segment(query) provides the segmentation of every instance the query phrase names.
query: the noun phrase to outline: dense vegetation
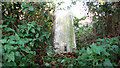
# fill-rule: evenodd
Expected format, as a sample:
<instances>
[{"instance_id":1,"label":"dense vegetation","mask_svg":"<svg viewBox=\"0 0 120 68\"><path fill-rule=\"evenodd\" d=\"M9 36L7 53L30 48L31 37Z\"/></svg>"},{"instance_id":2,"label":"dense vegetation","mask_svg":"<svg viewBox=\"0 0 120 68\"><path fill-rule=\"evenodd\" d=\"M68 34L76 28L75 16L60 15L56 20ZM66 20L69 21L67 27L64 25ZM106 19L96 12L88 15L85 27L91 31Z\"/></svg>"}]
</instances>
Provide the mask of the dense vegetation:
<instances>
[{"instance_id":1,"label":"dense vegetation","mask_svg":"<svg viewBox=\"0 0 120 68\"><path fill-rule=\"evenodd\" d=\"M56 5L51 2L48 3L46 2L4 2L2 4L2 17L3 23L1 27L2 29L2 40L1 38L2 44L2 55L3 59L2 60L3 66L40 66L38 65L45 66L58 66L62 67L69 66L119 66L120 64L120 29L120 25L119 21L120 17L120 2L114 3L106 3L102 5L97 6L92 3L88 3L91 12L94 14L93 19L93 23L88 25L79 26L78 22L85 19L79 19L75 18L74 21L77 48L75 51L67 53L56 54L53 50L54 49L53 42L54 29L52 28L54 24L54 15L53 15Z\"/></svg>"}]
</instances>

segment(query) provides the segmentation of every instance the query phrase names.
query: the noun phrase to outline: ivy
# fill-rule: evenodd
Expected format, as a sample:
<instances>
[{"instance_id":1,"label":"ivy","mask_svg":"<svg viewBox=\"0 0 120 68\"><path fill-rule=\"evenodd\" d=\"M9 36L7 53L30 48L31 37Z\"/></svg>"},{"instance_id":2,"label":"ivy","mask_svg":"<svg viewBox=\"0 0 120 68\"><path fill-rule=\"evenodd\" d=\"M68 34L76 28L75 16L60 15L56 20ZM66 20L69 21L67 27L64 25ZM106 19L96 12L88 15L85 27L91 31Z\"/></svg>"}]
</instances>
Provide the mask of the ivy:
<instances>
[{"instance_id":1,"label":"ivy","mask_svg":"<svg viewBox=\"0 0 120 68\"><path fill-rule=\"evenodd\" d=\"M112 8L112 5L114 5L114 3L106 3L98 6L93 4L94 3L90 3L91 9L90 7L92 13L98 12L99 15L97 19L96 14L93 18L93 21L97 23L95 24L85 25L79 26L79 21L87 19L86 18L86 17L79 19L75 18L74 21L76 36L77 49L75 51L66 53L56 54L53 50L53 44L51 44L51 38L53 38L52 32L53 22L53 13L51 14L49 13L55 10L56 5L51 2L49 3L53 6L49 8L46 2L3 2L2 5L2 18L3 22L1 27L2 29L2 37L0 40L2 44L2 53L3 61L2 59L3 66L36 66L40 65L45 66L57 66L61 67L74 66L118 66L120 61L119 59L120 55L120 45L119 47L120 41L119 37L120 38L117 34L117 31L112 38L108 30L110 26L109 26L109 20L107 20L107 13L109 17L109 13L113 13L113 17L114 16L119 12L119 8ZM118 19L116 19L115 23L118 24ZM112 28L116 25L112 23ZM105 25L108 25L109 27L105 28ZM118 27L118 26L117 24L116 28L115 31ZM108 33L108 35L104 37L107 33ZM93 32L97 31L96 34ZM7 12L9 13L4 13Z\"/></svg>"}]
</instances>

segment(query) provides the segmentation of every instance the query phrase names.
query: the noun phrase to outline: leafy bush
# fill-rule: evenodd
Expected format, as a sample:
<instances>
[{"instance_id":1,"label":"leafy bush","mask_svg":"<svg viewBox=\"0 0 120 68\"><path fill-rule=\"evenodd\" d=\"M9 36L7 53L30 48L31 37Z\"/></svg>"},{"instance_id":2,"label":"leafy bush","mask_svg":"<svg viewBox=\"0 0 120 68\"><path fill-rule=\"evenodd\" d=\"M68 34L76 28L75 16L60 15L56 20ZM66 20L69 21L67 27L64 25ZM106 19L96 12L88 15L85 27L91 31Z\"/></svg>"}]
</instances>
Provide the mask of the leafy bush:
<instances>
[{"instance_id":1,"label":"leafy bush","mask_svg":"<svg viewBox=\"0 0 120 68\"><path fill-rule=\"evenodd\" d=\"M119 54L120 46L120 41L119 36L111 38L106 38L102 39L98 38L98 39L92 42L90 41L88 40L94 39L91 35L93 27L91 25L80 27L77 26L76 32L77 46L79 47L77 51L77 49L73 52L64 53L58 54L54 54L54 52L52 49L53 47L50 41L52 40L50 38L52 34L53 18L53 14L48 13L51 11L54 11L56 5L52 4L52 7L48 7L47 3L44 2L36 3L31 2L27 3L23 2L15 3L10 2L6 2L2 4L2 13L3 19L2 17L3 22L2 28L2 38L0 41L1 41L3 46L2 46L3 66L35 66L39 65L52 66L58 66L62 67L71 66L116 66L120 65L120 52ZM76 19L75 25L78 24L79 19ZM86 39L86 35L88 35L87 37L87 41ZM79 42L83 40L83 43ZM83 36L82 37L82 38L79 37Z\"/></svg>"},{"instance_id":2,"label":"leafy bush","mask_svg":"<svg viewBox=\"0 0 120 68\"><path fill-rule=\"evenodd\" d=\"M97 38L101 38L110 37L119 36L119 32L118 34L119 30L119 19L118 21L119 16L118 13L120 13L119 3L120 3L120 2L111 2L112 3L108 2L103 3L105 4L96 3L96 4L93 2L87 4L89 4L89 11L93 13L94 15L92 20L93 26L93 32L94 32L96 36L95 35L96 40Z\"/></svg>"},{"instance_id":3,"label":"leafy bush","mask_svg":"<svg viewBox=\"0 0 120 68\"><path fill-rule=\"evenodd\" d=\"M53 17L50 13L49 15L42 12L46 12L42 9L46 9L47 7L46 3L44 2L40 3L26 3L22 2L18 3L8 3L4 2L3 5L3 11L8 12L7 17L4 12L3 19L3 25L1 26L3 30L2 29L3 34L2 39L1 39L3 47L2 51L3 55L3 66L25 66L34 65L38 65L38 62L42 62L42 59L39 59L43 56L47 54L47 49L48 51L49 46L53 46L50 43L51 29L53 23L52 22L52 17ZM23 18L22 19L18 18L16 18L16 12L19 13L19 12L21 13L17 16L21 16L22 14ZM21 5L17 7L19 8L15 10L16 7L14 6L19 4ZM5 11L6 7L8 7L11 6L13 7L11 7ZM13 12L9 12L9 10L13 10ZM38 8L41 8L39 11ZM37 6L35 5L39 5L39 7ZM33 15L31 14L36 13ZM43 17L40 16L43 15ZM10 5L8 6L6 5ZM49 16L49 20L48 18ZM47 10L46 11L47 13ZM44 19L41 19L42 18Z\"/></svg>"},{"instance_id":4,"label":"leafy bush","mask_svg":"<svg viewBox=\"0 0 120 68\"><path fill-rule=\"evenodd\" d=\"M66 53L56 54L55 55L50 57L51 56L45 56L48 58L44 58L45 62L45 65L48 66L59 66L63 67L70 66L118 66L119 64L120 55L119 50L120 50L119 46L120 48L119 43L120 43L119 40L120 37L113 37L115 38L98 39L94 42L88 47L84 47L80 49L82 50L76 50L73 52Z\"/></svg>"},{"instance_id":5,"label":"leafy bush","mask_svg":"<svg viewBox=\"0 0 120 68\"><path fill-rule=\"evenodd\" d=\"M75 31L76 38L77 48L86 47L88 47L85 45L90 45L88 43L92 41L94 38L92 30L93 28L91 24L87 25L89 26L83 25L82 25L76 29L75 28L76 33Z\"/></svg>"}]
</instances>

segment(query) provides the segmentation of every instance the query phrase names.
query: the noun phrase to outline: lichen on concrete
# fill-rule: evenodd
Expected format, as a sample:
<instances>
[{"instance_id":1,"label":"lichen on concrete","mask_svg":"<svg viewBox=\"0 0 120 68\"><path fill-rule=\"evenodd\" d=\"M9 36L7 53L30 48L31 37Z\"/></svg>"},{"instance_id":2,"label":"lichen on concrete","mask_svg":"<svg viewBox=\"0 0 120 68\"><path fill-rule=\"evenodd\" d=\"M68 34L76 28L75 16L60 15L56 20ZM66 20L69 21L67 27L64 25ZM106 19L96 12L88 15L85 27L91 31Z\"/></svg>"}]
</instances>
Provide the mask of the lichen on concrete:
<instances>
[{"instance_id":1,"label":"lichen on concrete","mask_svg":"<svg viewBox=\"0 0 120 68\"><path fill-rule=\"evenodd\" d=\"M70 11L66 10L62 10L58 11L56 15L55 28L55 35L54 39L55 37L54 44L56 48L60 48L54 51L61 53L62 52L71 52L73 48L76 48L75 37L73 23L73 21ZM66 46L67 50L68 51L63 51L66 49L64 49ZM60 45L55 44L57 43Z\"/></svg>"}]
</instances>

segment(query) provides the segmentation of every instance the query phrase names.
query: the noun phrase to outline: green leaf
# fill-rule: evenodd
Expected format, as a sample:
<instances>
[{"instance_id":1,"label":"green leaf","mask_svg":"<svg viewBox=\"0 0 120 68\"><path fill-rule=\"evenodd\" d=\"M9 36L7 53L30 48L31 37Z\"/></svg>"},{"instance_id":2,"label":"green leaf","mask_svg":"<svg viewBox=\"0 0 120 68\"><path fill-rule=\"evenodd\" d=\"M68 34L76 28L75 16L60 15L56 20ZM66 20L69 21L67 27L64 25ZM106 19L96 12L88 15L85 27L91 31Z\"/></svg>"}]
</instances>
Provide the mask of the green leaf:
<instances>
[{"instance_id":1,"label":"green leaf","mask_svg":"<svg viewBox=\"0 0 120 68\"><path fill-rule=\"evenodd\" d=\"M15 41L11 40L8 42L11 44L17 44Z\"/></svg>"},{"instance_id":2,"label":"green leaf","mask_svg":"<svg viewBox=\"0 0 120 68\"><path fill-rule=\"evenodd\" d=\"M112 50L113 48L116 52L117 54L119 51L119 47L116 45L112 45Z\"/></svg>"},{"instance_id":3,"label":"green leaf","mask_svg":"<svg viewBox=\"0 0 120 68\"><path fill-rule=\"evenodd\" d=\"M36 51L35 52L34 50L33 55L36 55Z\"/></svg>"},{"instance_id":4,"label":"green leaf","mask_svg":"<svg viewBox=\"0 0 120 68\"><path fill-rule=\"evenodd\" d=\"M22 12L26 12L28 9L29 8L25 8Z\"/></svg>"},{"instance_id":5,"label":"green leaf","mask_svg":"<svg viewBox=\"0 0 120 68\"><path fill-rule=\"evenodd\" d=\"M18 65L14 62L6 62L2 65L5 66L16 66Z\"/></svg>"},{"instance_id":6,"label":"green leaf","mask_svg":"<svg viewBox=\"0 0 120 68\"><path fill-rule=\"evenodd\" d=\"M91 47L92 51L100 55L101 50L102 52L103 47L101 46L97 46L93 43L90 47Z\"/></svg>"},{"instance_id":7,"label":"green leaf","mask_svg":"<svg viewBox=\"0 0 120 68\"><path fill-rule=\"evenodd\" d=\"M45 63L45 66L49 66L49 63Z\"/></svg>"},{"instance_id":8,"label":"green leaf","mask_svg":"<svg viewBox=\"0 0 120 68\"><path fill-rule=\"evenodd\" d=\"M56 60L59 62L62 60L60 59Z\"/></svg>"},{"instance_id":9,"label":"green leaf","mask_svg":"<svg viewBox=\"0 0 120 68\"><path fill-rule=\"evenodd\" d=\"M14 21L11 21L11 23L14 23Z\"/></svg>"},{"instance_id":10,"label":"green leaf","mask_svg":"<svg viewBox=\"0 0 120 68\"><path fill-rule=\"evenodd\" d=\"M84 59L90 56L85 52L84 54L83 52L83 56L82 54L81 59Z\"/></svg>"},{"instance_id":11,"label":"green leaf","mask_svg":"<svg viewBox=\"0 0 120 68\"><path fill-rule=\"evenodd\" d=\"M87 53L90 54L92 53L92 50L88 47L87 49Z\"/></svg>"},{"instance_id":12,"label":"green leaf","mask_svg":"<svg viewBox=\"0 0 120 68\"><path fill-rule=\"evenodd\" d=\"M115 49L120 48L116 45L112 45L112 48Z\"/></svg>"},{"instance_id":13,"label":"green leaf","mask_svg":"<svg viewBox=\"0 0 120 68\"><path fill-rule=\"evenodd\" d=\"M105 59L104 66L112 66L112 65L109 59Z\"/></svg>"},{"instance_id":14,"label":"green leaf","mask_svg":"<svg viewBox=\"0 0 120 68\"><path fill-rule=\"evenodd\" d=\"M11 28L7 28L6 31L9 32L10 31L15 32L15 30Z\"/></svg>"},{"instance_id":15,"label":"green leaf","mask_svg":"<svg viewBox=\"0 0 120 68\"><path fill-rule=\"evenodd\" d=\"M38 38L39 34L38 33L34 36L37 38Z\"/></svg>"},{"instance_id":16,"label":"green leaf","mask_svg":"<svg viewBox=\"0 0 120 68\"><path fill-rule=\"evenodd\" d=\"M15 52L15 56L17 56L22 57L20 53L21 52L16 51L18 52Z\"/></svg>"},{"instance_id":17,"label":"green leaf","mask_svg":"<svg viewBox=\"0 0 120 68\"><path fill-rule=\"evenodd\" d=\"M80 60L81 58L81 56L78 56L77 60Z\"/></svg>"},{"instance_id":18,"label":"green leaf","mask_svg":"<svg viewBox=\"0 0 120 68\"><path fill-rule=\"evenodd\" d=\"M18 25L18 28L21 29L25 29L26 27L26 25Z\"/></svg>"},{"instance_id":19,"label":"green leaf","mask_svg":"<svg viewBox=\"0 0 120 68\"><path fill-rule=\"evenodd\" d=\"M96 43L92 43L92 45L90 45L91 49L93 50L97 48L95 44Z\"/></svg>"},{"instance_id":20,"label":"green leaf","mask_svg":"<svg viewBox=\"0 0 120 68\"><path fill-rule=\"evenodd\" d=\"M49 35L46 35L47 40L49 37Z\"/></svg>"},{"instance_id":21,"label":"green leaf","mask_svg":"<svg viewBox=\"0 0 120 68\"><path fill-rule=\"evenodd\" d=\"M29 4L24 4L25 6L23 7L29 7Z\"/></svg>"},{"instance_id":22,"label":"green leaf","mask_svg":"<svg viewBox=\"0 0 120 68\"><path fill-rule=\"evenodd\" d=\"M6 60L9 58L9 54L8 53L4 53L3 56L4 56L3 59Z\"/></svg>"},{"instance_id":23,"label":"green leaf","mask_svg":"<svg viewBox=\"0 0 120 68\"><path fill-rule=\"evenodd\" d=\"M26 33L29 34L29 30L32 29L30 28L34 26L31 24L27 24L28 26L28 31L27 29Z\"/></svg>"},{"instance_id":24,"label":"green leaf","mask_svg":"<svg viewBox=\"0 0 120 68\"><path fill-rule=\"evenodd\" d=\"M19 66L25 66L25 64L24 63L20 63Z\"/></svg>"},{"instance_id":25,"label":"green leaf","mask_svg":"<svg viewBox=\"0 0 120 68\"><path fill-rule=\"evenodd\" d=\"M108 52L104 51L103 53L104 55L109 56L110 54Z\"/></svg>"},{"instance_id":26,"label":"green leaf","mask_svg":"<svg viewBox=\"0 0 120 68\"><path fill-rule=\"evenodd\" d=\"M102 52L103 47L101 46L97 46L97 48L95 50L96 53L100 55L101 50Z\"/></svg>"},{"instance_id":27,"label":"green leaf","mask_svg":"<svg viewBox=\"0 0 120 68\"><path fill-rule=\"evenodd\" d=\"M27 42L31 41L33 40L31 38L25 38L23 39L24 43L29 43Z\"/></svg>"},{"instance_id":28,"label":"green leaf","mask_svg":"<svg viewBox=\"0 0 120 68\"><path fill-rule=\"evenodd\" d=\"M32 25L36 25L36 21L32 21L31 23Z\"/></svg>"},{"instance_id":29,"label":"green leaf","mask_svg":"<svg viewBox=\"0 0 120 68\"><path fill-rule=\"evenodd\" d=\"M15 59L14 52L11 52L9 55L9 59L7 60L12 61L14 62Z\"/></svg>"},{"instance_id":30,"label":"green leaf","mask_svg":"<svg viewBox=\"0 0 120 68\"><path fill-rule=\"evenodd\" d=\"M77 50L73 51L76 53L79 53L79 51Z\"/></svg>"},{"instance_id":31,"label":"green leaf","mask_svg":"<svg viewBox=\"0 0 120 68\"><path fill-rule=\"evenodd\" d=\"M24 48L24 41L23 40L19 40L18 43L19 44L23 46Z\"/></svg>"},{"instance_id":32,"label":"green leaf","mask_svg":"<svg viewBox=\"0 0 120 68\"><path fill-rule=\"evenodd\" d=\"M70 66L73 66L73 64L70 64Z\"/></svg>"},{"instance_id":33,"label":"green leaf","mask_svg":"<svg viewBox=\"0 0 120 68\"><path fill-rule=\"evenodd\" d=\"M12 36L9 36L9 40L15 40L15 36L14 35L10 35Z\"/></svg>"},{"instance_id":34,"label":"green leaf","mask_svg":"<svg viewBox=\"0 0 120 68\"><path fill-rule=\"evenodd\" d=\"M92 48L94 48L95 47L96 49L96 46L94 42L93 41L92 45L89 46Z\"/></svg>"},{"instance_id":35,"label":"green leaf","mask_svg":"<svg viewBox=\"0 0 120 68\"><path fill-rule=\"evenodd\" d=\"M44 38L45 37L41 36L38 38L40 39L38 40L42 42Z\"/></svg>"},{"instance_id":36,"label":"green leaf","mask_svg":"<svg viewBox=\"0 0 120 68\"><path fill-rule=\"evenodd\" d=\"M34 7L32 6L29 7L30 11L34 11Z\"/></svg>"},{"instance_id":37,"label":"green leaf","mask_svg":"<svg viewBox=\"0 0 120 68\"><path fill-rule=\"evenodd\" d=\"M16 49L13 47L15 46L8 45L4 45L4 49L7 50L8 53L12 50Z\"/></svg>"},{"instance_id":38,"label":"green leaf","mask_svg":"<svg viewBox=\"0 0 120 68\"><path fill-rule=\"evenodd\" d=\"M32 46L34 46L34 42L30 42L30 46L34 47Z\"/></svg>"},{"instance_id":39,"label":"green leaf","mask_svg":"<svg viewBox=\"0 0 120 68\"><path fill-rule=\"evenodd\" d=\"M38 27L37 30L40 31L40 27Z\"/></svg>"},{"instance_id":40,"label":"green leaf","mask_svg":"<svg viewBox=\"0 0 120 68\"><path fill-rule=\"evenodd\" d=\"M32 28L31 31L33 33L35 33L35 29Z\"/></svg>"},{"instance_id":41,"label":"green leaf","mask_svg":"<svg viewBox=\"0 0 120 68\"><path fill-rule=\"evenodd\" d=\"M103 46L107 47L111 47L110 44L106 44Z\"/></svg>"},{"instance_id":42,"label":"green leaf","mask_svg":"<svg viewBox=\"0 0 120 68\"><path fill-rule=\"evenodd\" d=\"M3 27L1 28L6 27L9 25L0 25L0 28Z\"/></svg>"},{"instance_id":43,"label":"green leaf","mask_svg":"<svg viewBox=\"0 0 120 68\"><path fill-rule=\"evenodd\" d=\"M98 39L95 41L104 41L104 39Z\"/></svg>"},{"instance_id":44,"label":"green leaf","mask_svg":"<svg viewBox=\"0 0 120 68\"><path fill-rule=\"evenodd\" d=\"M98 42L97 41L97 45L100 45L102 43Z\"/></svg>"},{"instance_id":45,"label":"green leaf","mask_svg":"<svg viewBox=\"0 0 120 68\"><path fill-rule=\"evenodd\" d=\"M15 34L15 38L16 40L20 40L20 38L18 34L16 32Z\"/></svg>"},{"instance_id":46,"label":"green leaf","mask_svg":"<svg viewBox=\"0 0 120 68\"><path fill-rule=\"evenodd\" d=\"M1 39L1 41L2 43L6 43L7 41L7 39Z\"/></svg>"},{"instance_id":47,"label":"green leaf","mask_svg":"<svg viewBox=\"0 0 120 68\"><path fill-rule=\"evenodd\" d=\"M49 51L47 52L48 56L52 57L52 53L53 52Z\"/></svg>"},{"instance_id":48,"label":"green leaf","mask_svg":"<svg viewBox=\"0 0 120 68\"><path fill-rule=\"evenodd\" d=\"M61 61L62 64L65 60L64 59Z\"/></svg>"}]
</instances>

